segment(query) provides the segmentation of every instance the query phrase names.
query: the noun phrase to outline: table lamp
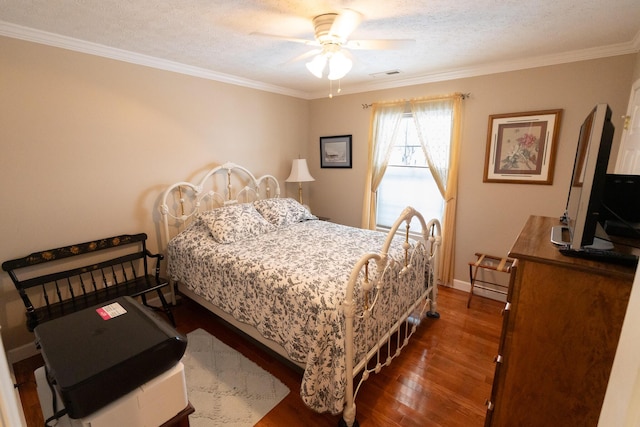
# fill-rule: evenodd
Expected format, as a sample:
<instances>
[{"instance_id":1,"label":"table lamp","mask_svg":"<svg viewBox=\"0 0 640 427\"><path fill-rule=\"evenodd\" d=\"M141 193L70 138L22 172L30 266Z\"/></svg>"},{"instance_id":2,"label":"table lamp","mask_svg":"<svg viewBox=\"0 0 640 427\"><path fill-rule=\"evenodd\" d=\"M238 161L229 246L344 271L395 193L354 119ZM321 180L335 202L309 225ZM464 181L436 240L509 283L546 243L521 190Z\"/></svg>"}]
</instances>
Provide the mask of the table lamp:
<instances>
[{"instance_id":1,"label":"table lamp","mask_svg":"<svg viewBox=\"0 0 640 427\"><path fill-rule=\"evenodd\" d=\"M291 173L285 182L296 182L299 184L298 191L299 200L300 204L303 204L302 189L302 182L308 182L316 180L310 175L307 164L306 159L294 159L292 163Z\"/></svg>"}]
</instances>

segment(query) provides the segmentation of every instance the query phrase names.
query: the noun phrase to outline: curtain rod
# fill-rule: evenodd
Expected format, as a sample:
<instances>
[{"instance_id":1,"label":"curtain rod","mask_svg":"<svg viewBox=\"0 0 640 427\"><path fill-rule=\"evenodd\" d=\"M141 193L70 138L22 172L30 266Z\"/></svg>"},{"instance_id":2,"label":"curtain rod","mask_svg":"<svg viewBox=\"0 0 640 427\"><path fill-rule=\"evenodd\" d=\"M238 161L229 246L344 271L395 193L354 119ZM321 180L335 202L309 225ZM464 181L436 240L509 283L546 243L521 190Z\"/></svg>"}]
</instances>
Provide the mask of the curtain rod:
<instances>
[{"instance_id":1,"label":"curtain rod","mask_svg":"<svg viewBox=\"0 0 640 427\"><path fill-rule=\"evenodd\" d=\"M471 93L464 93L459 95L462 97L460 98L464 100L470 97L471 95ZM371 107L372 107L373 104L361 104L362 108L363 109L367 109Z\"/></svg>"}]
</instances>

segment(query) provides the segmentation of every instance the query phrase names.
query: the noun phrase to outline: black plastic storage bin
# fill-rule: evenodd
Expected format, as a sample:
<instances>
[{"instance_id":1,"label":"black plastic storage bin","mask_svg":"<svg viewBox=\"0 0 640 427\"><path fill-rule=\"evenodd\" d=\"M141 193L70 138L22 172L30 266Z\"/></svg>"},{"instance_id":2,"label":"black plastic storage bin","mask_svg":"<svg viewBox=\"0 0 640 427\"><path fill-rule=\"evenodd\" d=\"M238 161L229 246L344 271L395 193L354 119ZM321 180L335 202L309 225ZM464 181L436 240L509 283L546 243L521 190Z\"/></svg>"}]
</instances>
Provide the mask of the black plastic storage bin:
<instances>
[{"instance_id":1,"label":"black plastic storage bin","mask_svg":"<svg viewBox=\"0 0 640 427\"><path fill-rule=\"evenodd\" d=\"M187 339L167 323L132 298L124 296L38 325L34 331L37 345L41 350L47 374L47 379L57 390L70 418L80 418L89 415L173 367L182 357L186 349Z\"/></svg>"}]
</instances>

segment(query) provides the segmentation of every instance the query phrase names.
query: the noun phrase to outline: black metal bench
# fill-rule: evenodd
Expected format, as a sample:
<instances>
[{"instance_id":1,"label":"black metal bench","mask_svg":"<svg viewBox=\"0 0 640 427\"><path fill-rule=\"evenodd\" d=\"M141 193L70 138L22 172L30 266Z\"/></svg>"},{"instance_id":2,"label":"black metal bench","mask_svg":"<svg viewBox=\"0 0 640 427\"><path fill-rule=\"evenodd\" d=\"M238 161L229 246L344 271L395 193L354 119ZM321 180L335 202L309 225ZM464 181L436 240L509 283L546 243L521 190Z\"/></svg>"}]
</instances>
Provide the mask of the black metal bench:
<instances>
[{"instance_id":1,"label":"black metal bench","mask_svg":"<svg viewBox=\"0 0 640 427\"><path fill-rule=\"evenodd\" d=\"M144 305L164 311L172 324L176 326L170 306L163 293L163 288L169 286L169 282L160 276L160 262L164 258L162 254L153 254L146 249L146 233L132 235L121 235L84 243L37 252L21 258L7 261L2 264L2 269L9 274L15 285L26 308L27 326L31 332L40 323L122 296L140 297ZM156 291L162 307L149 305L147 301L147 294ZM155 271L151 275L148 264L151 259L155 259Z\"/></svg>"}]
</instances>

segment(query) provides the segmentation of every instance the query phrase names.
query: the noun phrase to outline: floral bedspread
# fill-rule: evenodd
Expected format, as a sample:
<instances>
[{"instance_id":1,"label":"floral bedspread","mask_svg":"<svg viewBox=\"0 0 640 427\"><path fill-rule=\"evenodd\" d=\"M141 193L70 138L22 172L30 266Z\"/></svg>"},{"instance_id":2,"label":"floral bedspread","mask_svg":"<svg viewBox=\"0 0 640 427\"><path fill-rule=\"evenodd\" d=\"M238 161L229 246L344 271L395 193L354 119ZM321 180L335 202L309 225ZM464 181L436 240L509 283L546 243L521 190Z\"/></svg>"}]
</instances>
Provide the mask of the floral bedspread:
<instances>
[{"instance_id":1,"label":"floral bedspread","mask_svg":"<svg viewBox=\"0 0 640 427\"><path fill-rule=\"evenodd\" d=\"M168 248L168 267L172 277L240 321L253 325L265 337L283 345L291 359L306 366L300 393L306 405L319 412L341 413L343 409L346 383L345 372L343 315L341 305L352 268L365 253L380 251L386 237L385 233L354 228L319 220L312 220L298 223L234 243L220 244L213 239L207 227L197 221L170 241ZM379 317L393 324L393 312L406 310L406 305L413 302L424 288L424 275L423 270L413 276L413 290L401 285L385 295L383 304L390 304ZM358 323L357 330L356 360L365 353L364 347L380 338L375 332ZM393 243L389 255L398 260L403 260L402 240ZM397 296L399 303L392 302Z\"/></svg>"}]
</instances>

